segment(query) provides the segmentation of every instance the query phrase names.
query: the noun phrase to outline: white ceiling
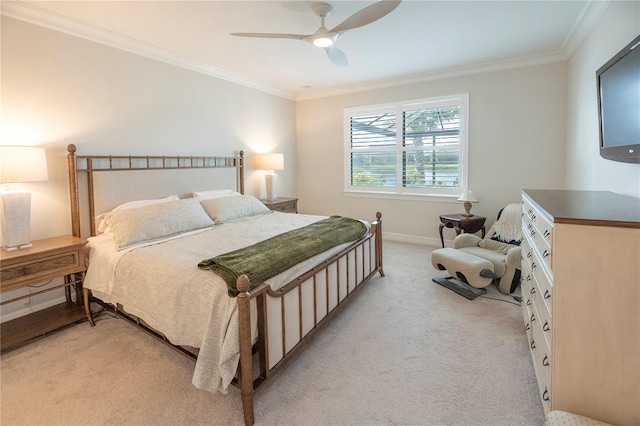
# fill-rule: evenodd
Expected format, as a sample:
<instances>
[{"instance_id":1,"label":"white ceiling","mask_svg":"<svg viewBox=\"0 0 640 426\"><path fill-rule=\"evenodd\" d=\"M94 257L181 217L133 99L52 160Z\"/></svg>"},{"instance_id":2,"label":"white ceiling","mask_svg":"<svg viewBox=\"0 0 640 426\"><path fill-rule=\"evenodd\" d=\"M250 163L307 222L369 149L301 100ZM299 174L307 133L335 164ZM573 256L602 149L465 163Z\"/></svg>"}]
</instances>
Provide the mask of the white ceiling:
<instances>
[{"instance_id":1,"label":"white ceiling","mask_svg":"<svg viewBox=\"0 0 640 426\"><path fill-rule=\"evenodd\" d=\"M346 32L336 42L349 59L349 66L339 67L331 63L323 50L298 40L231 37L230 32L261 32L311 34L320 26L320 19L312 12L308 1L237 1L3 1L1 13L237 82L292 99L303 99L450 75L564 60L568 58L609 3L609 1L559 0L509 1L428 1L405 0L390 14L369 25ZM332 0L333 10L325 25L331 29L354 13L375 1Z\"/></svg>"}]
</instances>

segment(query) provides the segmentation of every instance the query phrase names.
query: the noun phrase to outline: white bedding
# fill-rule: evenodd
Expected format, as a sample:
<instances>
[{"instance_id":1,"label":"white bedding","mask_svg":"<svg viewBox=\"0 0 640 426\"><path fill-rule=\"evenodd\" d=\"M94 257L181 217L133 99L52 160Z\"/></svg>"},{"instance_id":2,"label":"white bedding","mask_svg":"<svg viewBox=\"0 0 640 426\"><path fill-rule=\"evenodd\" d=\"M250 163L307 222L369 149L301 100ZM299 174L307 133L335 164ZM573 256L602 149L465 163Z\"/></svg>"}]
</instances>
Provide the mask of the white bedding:
<instances>
[{"instance_id":1,"label":"white bedding","mask_svg":"<svg viewBox=\"0 0 640 426\"><path fill-rule=\"evenodd\" d=\"M167 239L118 251L112 237L105 235L90 238L88 245L90 251L89 266L84 286L92 291L93 295L109 303L122 305L125 311L142 319L152 327L165 335L173 344L200 348L192 383L203 390L226 392L235 374L239 358L236 299L228 296L226 284L217 274L197 268L199 261L253 244L281 233L308 225L325 217L275 212L268 214L229 223ZM321 259L329 257L348 245L344 244L310 259L268 281L274 291L319 263ZM255 337L255 302L252 307L253 332Z\"/></svg>"}]
</instances>

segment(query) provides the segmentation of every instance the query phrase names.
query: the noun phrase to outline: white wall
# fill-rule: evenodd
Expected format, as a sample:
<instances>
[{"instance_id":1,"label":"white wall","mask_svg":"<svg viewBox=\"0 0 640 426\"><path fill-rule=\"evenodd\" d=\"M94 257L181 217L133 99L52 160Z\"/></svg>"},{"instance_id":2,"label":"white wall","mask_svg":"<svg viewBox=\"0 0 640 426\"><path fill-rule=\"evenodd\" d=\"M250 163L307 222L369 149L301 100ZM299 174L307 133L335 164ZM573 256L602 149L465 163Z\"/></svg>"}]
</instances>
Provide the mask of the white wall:
<instances>
[{"instance_id":1,"label":"white wall","mask_svg":"<svg viewBox=\"0 0 640 426\"><path fill-rule=\"evenodd\" d=\"M66 159L66 145L72 143L78 147L78 154L232 155L243 149L247 155L246 192L258 196L264 196L264 181L260 172L253 172L251 156L254 152L276 151L285 153L286 170L279 172L281 194L297 195L296 179L295 102L249 88L17 20L2 15L2 46L1 80L3 144L45 146L48 158L49 182L25 185L32 193L32 214L31 237L37 239L71 233L71 228ZM55 291L32 300L32 305L61 295L62 291ZM15 309L23 307L23 302L2 307L3 320ZM3 293L3 300L15 296L17 292Z\"/></svg>"},{"instance_id":2,"label":"white wall","mask_svg":"<svg viewBox=\"0 0 640 426\"><path fill-rule=\"evenodd\" d=\"M465 76L345 95L297 102L298 171L299 208L303 213L324 214L338 214L373 219L376 211L382 211L385 233L393 238L439 245L438 227L440 214L464 212L460 203L450 200L446 202L360 198L345 196L343 192L344 143L343 108L469 92L470 101L469 150L469 187L481 202L473 206L472 211L488 218L487 225L491 224L499 209L508 203L519 202L521 188L559 189L564 187L564 177L566 121L566 63L554 63L489 73ZM448 230L445 239L455 236L452 230Z\"/></svg>"},{"instance_id":3,"label":"white wall","mask_svg":"<svg viewBox=\"0 0 640 426\"><path fill-rule=\"evenodd\" d=\"M610 161L600 157L599 152L596 77L596 71L620 50L640 34L640 1L614 1L570 59L568 67L567 160L566 184L568 189L591 190L606 190L640 198L640 165Z\"/></svg>"}]
</instances>

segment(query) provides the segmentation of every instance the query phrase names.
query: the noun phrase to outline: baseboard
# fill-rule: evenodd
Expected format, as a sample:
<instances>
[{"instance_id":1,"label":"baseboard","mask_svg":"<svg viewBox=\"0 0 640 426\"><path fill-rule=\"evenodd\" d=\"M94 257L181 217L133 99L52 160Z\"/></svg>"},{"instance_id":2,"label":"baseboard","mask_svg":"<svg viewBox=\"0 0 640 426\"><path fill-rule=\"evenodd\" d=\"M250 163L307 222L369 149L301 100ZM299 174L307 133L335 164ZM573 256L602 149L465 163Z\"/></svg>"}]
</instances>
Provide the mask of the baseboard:
<instances>
[{"instance_id":1,"label":"baseboard","mask_svg":"<svg viewBox=\"0 0 640 426\"><path fill-rule=\"evenodd\" d=\"M66 299L64 295L60 297L33 305L30 305L22 309L12 312L0 315L0 323L2 323L16 319L30 314L59 304L65 302ZM14 303L18 303L21 301L17 301Z\"/></svg>"},{"instance_id":2,"label":"baseboard","mask_svg":"<svg viewBox=\"0 0 640 426\"><path fill-rule=\"evenodd\" d=\"M439 238L426 237L422 237L413 235L385 232L383 228L383 241L386 240L424 245L441 248L441 242ZM451 246L452 242L451 240L445 240L445 246Z\"/></svg>"}]
</instances>

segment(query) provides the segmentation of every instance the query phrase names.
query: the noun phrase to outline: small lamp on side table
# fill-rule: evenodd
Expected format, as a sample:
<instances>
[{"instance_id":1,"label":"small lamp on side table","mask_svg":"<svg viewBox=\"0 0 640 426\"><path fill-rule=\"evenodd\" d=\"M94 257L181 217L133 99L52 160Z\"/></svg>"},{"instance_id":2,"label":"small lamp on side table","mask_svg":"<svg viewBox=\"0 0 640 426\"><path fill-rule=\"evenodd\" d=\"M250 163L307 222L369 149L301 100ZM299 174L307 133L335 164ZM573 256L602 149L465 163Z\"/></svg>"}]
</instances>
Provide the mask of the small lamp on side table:
<instances>
[{"instance_id":1,"label":"small lamp on side table","mask_svg":"<svg viewBox=\"0 0 640 426\"><path fill-rule=\"evenodd\" d=\"M465 189L457 200L464 202L465 213L462 214L462 216L467 217L471 217L474 215L469 212L472 207L472 203L477 203L479 202L474 196L471 190Z\"/></svg>"},{"instance_id":2,"label":"small lamp on side table","mask_svg":"<svg viewBox=\"0 0 640 426\"><path fill-rule=\"evenodd\" d=\"M15 146L0 146L0 182L3 186L0 197L2 248L6 250L13 250L30 247L30 229L31 193L20 188L18 184L30 182L47 181L48 177L45 149L41 147Z\"/></svg>"},{"instance_id":3,"label":"small lamp on side table","mask_svg":"<svg viewBox=\"0 0 640 426\"><path fill-rule=\"evenodd\" d=\"M282 153L272 153L270 154L258 154L256 158L256 165L258 169L266 170L265 176L266 194L266 198L272 201L277 198L277 191L278 177L274 170L284 170L284 157Z\"/></svg>"}]
</instances>

